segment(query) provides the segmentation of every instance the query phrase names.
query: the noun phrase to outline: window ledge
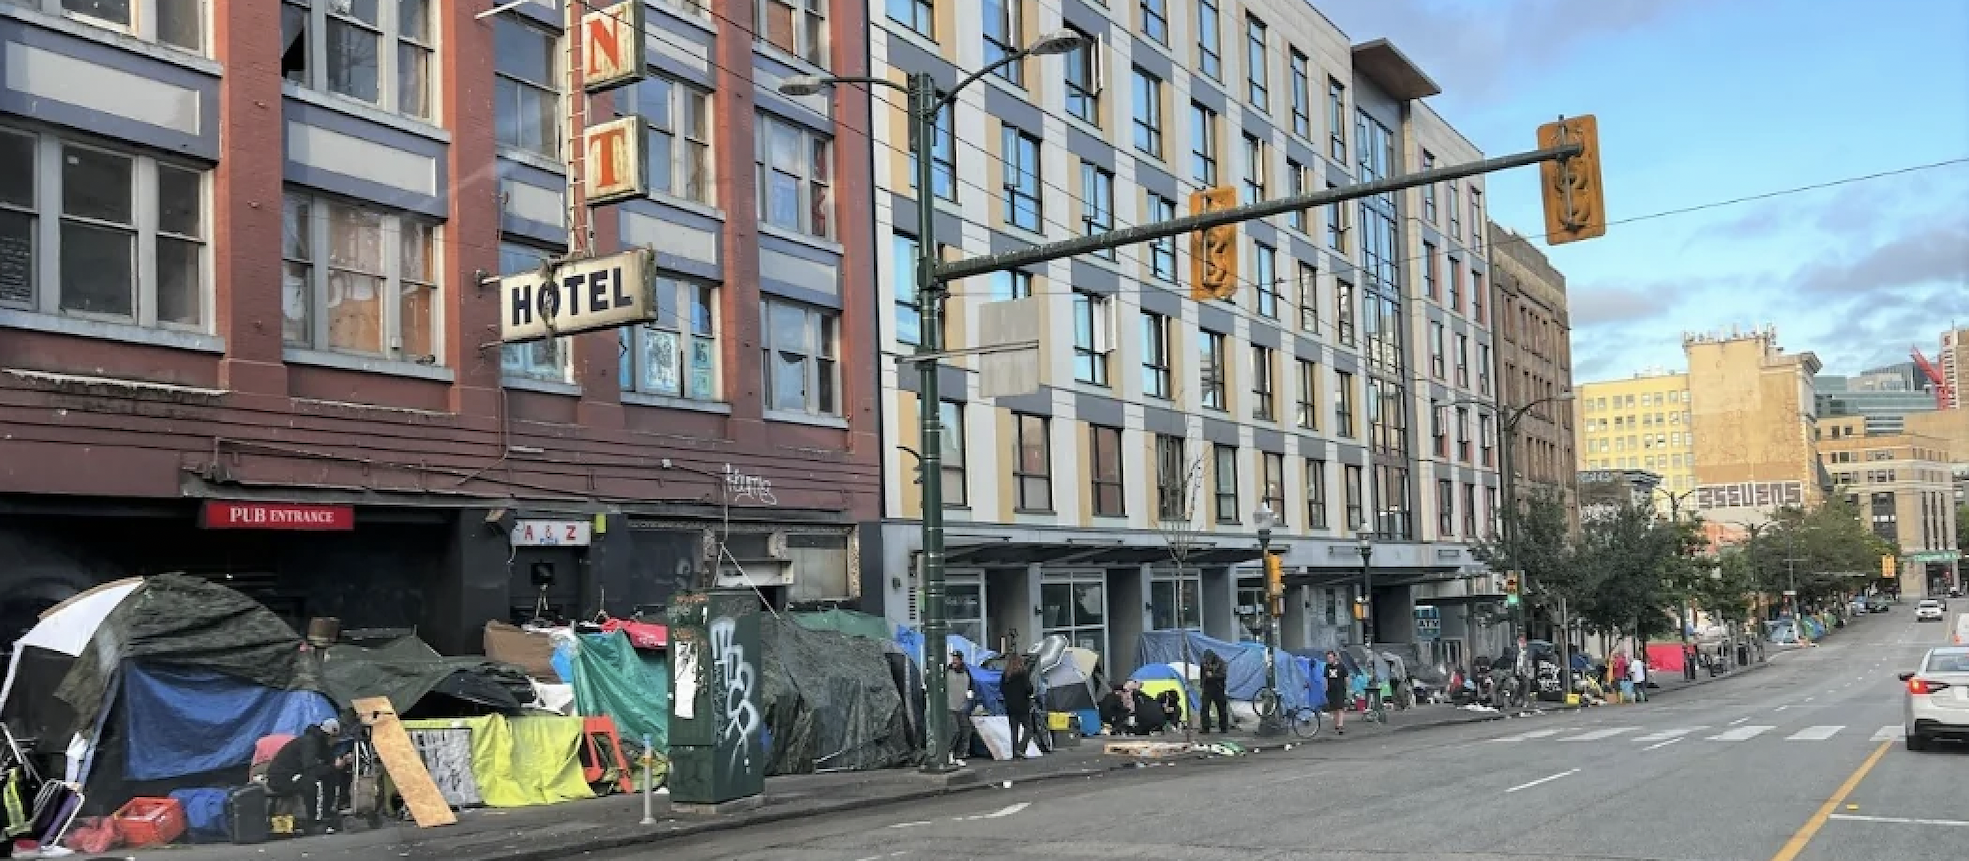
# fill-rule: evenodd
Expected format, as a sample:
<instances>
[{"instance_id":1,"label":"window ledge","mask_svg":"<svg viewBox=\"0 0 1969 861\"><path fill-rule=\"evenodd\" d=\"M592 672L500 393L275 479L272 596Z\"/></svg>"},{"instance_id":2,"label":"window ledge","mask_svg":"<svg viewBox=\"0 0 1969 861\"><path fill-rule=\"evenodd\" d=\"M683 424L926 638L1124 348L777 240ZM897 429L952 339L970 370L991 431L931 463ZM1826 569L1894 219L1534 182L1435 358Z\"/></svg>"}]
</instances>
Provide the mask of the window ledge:
<instances>
[{"instance_id":1,"label":"window ledge","mask_svg":"<svg viewBox=\"0 0 1969 861\"><path fill-rule=\"evenodd\" d=\"M646 193L647 199L654 203L698 215L721 222L726 221L726 213L715 205L677 196L660 191L652 190Z\"/></svg>"},{"instance_id":2,"label":"window ledge","mask_svg":"<svg viewBox=\"0 0 1969 861\"><path fill-rule=\"evenodd\" d=\"M770 421L846 430L850 427L848 421L842 417L768 409L762 414L765 420Z\"/></svg>"},{"instance_id":3,"label":"window ledge","mask_svg":"<svg viewBox=\"0 0 1969 861\"><path fill-rule=\"evenodd\" d=\"M898 38L911 43L917 48L941 59L944 55L944 49L932 36L927 36L912 29L907 25L884 15L876 25L892 38Z\"/></svg>"},{"instance_id":4,"label":"window ledge","mask_svg":"<svg viewBox=\"0 0 1969 861\"><path fill-rule=\"evenodd\" d=\"M653 8L671 18L696 27L704 31L705 35L716 36L716 24L712 20L709 12L704 10L688 11L667 3L646 4L649 8Z\"/></svg>"},{"instance_id":5,"label":"window ledge","mask_svg":"<svg viewBox=\"0 0 1969 861\"><path fill-rule=\"evenodd\" d=\"M567 169L566 165L552 158L530 151L501 144L496 147L497 156L557 175L565 175Z\"/></svg>"},{"instance_id":6,"label":"window ledge","mask_svg":"<svg viewBox=\"0 0 1969 861\"><path fill-rule=\"evenodd\" d=\"M998 229L1002 233L1006 235L1034 245L1043 245L1050 241L1045 234L1017 226L1006 219ZM1042 226L1046 223L1043 211L1040 216ZM1070 238L1078 238L1077 234Z\"/></svg>"},{"instance_id":7,"label":"window ledge","mask_svg":"<svg viewBox=\"0 0 1969 861\"><path fill-rule=\"evenodd\" d=\"M57 334L117 341L209 353L223 354L226 348L224 339L218 336L125 324L82 319L22 310L0 308L0 327L30 330Z\"/></svg>"},{"instance_id":8,"label":"window ledge","mask_svg":"<svg viewBox=\"0 0 1969 861\"><path fill-rule=\"evenodd\" d=\"M756 224L760 234L807 246L818 250L830 252L837 255L845 255L845 247L839 242L783 228L761 221Z\"/></svg>"},{"instance_id":9,"label":"window ledge","mask_svg":"<svg viewBox=\"0 0 1969 861\"><path fill-rule=\"evenodd\" d=\"M319 350L292 348L283 349L283 360L290 363L331 368L350 371L408 377L448 383L456 379L453 369L385 358L360 356Z\"/></svg>"},{"instance_id":10,"label":"window ledge","mask_svg":"<svg viewBox=\"0 0 1969 861\"><path fill-rule=\"evenodd\" d=\"M1123 522L1127 521L1128 517L1125 513L1119 514L1107 514L1095 513L1090 516L1096 520Z\"/></svg>"},{"instance_id":11,"label":"window ledge","mask_svg":"<svg viewBox=\"0 0 1969 861\"><path fill-rule=\"evenodd\" d=\"M753 41L754 52L772 59L806 74L822 77L828 77L835 74L832 70L814 63L782 49L755 34Z\"/></svg>"},{"instance_id":12,"label":"window ledge","mask_svg":"<svg viewBox=\"0 0 1969 861\"><path fill-rule=\"evenodd\" d=\"M353 98L307 88L290 81L282 80L282 91L284 96L310 105L360 118L401 131L447 144L451 142L451 135L448 130L428 122L380 108Z\"/></svg>"},{"instance_id":13,"label":"window ledge","mask_svg":"<svg viewBox=\"0 0 1969 861\"><path fill-rule=\"evenodd\" d=\"M580 385L569 383L508 375L502 375L501 384L503 388L547 394L569 396L579 396L582 392Z\"/></svg>"},{"instance_id":14,"label":"window ledge","mask_svg":"<svg viewBox=\"0 0 1969 861\"><path fill-rule=\"evenodd\" d=\"M36 9L0 2L0 18L11 18L78 38L118 48L215 77L223 76L224 68L222 64L203 55L151 41L108 27L86 24L63 15L52 14Z\"/></svg>"},{"instance_id":15,"label":"window ledge","mask_svg":"<svg viewBox=\"0 0 1969 861\"><path fill-rule=\"evenodd\" d=\"M619 398L623 404L628 405L674 409L723 415L730 415L732 411L731 405L723 402L700 400L629 391L622 391Z\"/></svg>"}]
</instances>

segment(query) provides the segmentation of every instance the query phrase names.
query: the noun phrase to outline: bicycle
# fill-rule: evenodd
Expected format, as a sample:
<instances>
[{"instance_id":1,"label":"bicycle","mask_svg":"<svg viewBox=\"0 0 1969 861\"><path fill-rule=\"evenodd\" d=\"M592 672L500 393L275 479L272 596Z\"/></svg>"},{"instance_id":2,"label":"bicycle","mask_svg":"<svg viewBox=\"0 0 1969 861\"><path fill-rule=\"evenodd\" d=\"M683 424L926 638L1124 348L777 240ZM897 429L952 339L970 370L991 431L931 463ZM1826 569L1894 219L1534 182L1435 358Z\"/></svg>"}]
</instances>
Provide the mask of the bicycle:
<instances>
[{"instance_id":1,"label":"bicycle","mask_svg":"<svg viewBox=\"0 0 1969 861\"><path fill-rule=\"evenodd\" d=\"M1311 739L1320 731L1322 720L1318 709L1308 706L1298 706L1281 711L1281 699L1277 691L1270 688L1262 688L1254 694L1251 704L1262 726L1278 726L1281 722L1296 738Z\"/></svg>"}]
</instances>

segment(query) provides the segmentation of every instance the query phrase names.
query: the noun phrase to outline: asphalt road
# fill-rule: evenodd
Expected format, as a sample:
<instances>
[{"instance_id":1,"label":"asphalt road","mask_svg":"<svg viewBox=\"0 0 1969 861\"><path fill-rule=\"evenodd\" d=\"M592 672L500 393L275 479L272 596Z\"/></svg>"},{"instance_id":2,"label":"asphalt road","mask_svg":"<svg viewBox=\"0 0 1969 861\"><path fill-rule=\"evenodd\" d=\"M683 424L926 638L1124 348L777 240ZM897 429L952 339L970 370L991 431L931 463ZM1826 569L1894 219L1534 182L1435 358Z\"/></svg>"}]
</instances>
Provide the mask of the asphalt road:
<instances>
[{"instance_id":1,"label":"asphalt road","mask_svg":"<svg viewBox=\"0 0 1969 861\"><path fill-rule=\"evenodd\" d=\"M1900 740L1901 698L1896 672L1913 668L1924 648L1944 641L1947 625L1915 625L1909 612L1867 618L1822 647L1775 655L1770 670L1683 691L1648 703L1392 735L1232 760L1119 772L1111 776L989 789L854 814L738 830L606 856L612 859L791 859L833 861L1151 857L1193 859L1356 859L1438 861L1497 859L1715 859L1721 861L1959 858L1969 819L1960 797L1969 751L1906 752Z\"/></svg>"}]
</instances>

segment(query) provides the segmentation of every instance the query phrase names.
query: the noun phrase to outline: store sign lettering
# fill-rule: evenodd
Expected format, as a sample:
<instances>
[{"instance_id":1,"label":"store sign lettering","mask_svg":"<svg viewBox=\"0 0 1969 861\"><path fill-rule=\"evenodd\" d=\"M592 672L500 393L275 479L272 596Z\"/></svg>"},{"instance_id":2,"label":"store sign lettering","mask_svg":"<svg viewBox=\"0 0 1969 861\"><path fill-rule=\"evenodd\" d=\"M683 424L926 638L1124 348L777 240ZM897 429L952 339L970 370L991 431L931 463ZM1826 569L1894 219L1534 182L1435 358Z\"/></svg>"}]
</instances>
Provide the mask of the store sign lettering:
<instances>
[{"instance_id":1,"label":"store sign lettering","mask_svg":"<svg viewBox=\"0 0 1969 861\"><path fill-rule=\"evenodd\" d=\"M594 527L589 521L533 520L522 520L515 524L511 533L511 544L516 547L591 546Z\"/></svg>"},{"instance_id":2,"label":"store sign lettering","mask_svg":"<svg viewBox=\"0 0 1969 861\"><path fill-rule=\"evenodd\" d=\"M207 501L201 511L200 527L211 529L248 529L322 531L348 531L354 528L354 506L320 504Z\"/></svg>"}]
</instances>

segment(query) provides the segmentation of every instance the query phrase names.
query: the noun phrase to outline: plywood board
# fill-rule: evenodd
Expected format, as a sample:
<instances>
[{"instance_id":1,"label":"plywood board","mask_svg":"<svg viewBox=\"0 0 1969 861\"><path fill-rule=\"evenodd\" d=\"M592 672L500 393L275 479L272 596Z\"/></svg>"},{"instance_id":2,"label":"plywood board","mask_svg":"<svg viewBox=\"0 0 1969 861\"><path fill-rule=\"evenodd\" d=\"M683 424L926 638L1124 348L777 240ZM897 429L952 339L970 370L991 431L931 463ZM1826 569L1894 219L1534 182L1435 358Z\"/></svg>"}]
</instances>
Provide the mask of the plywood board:
<instances>
[{"instance_id":1,"label":"plywood board","mask_svg":"<svg viewBox=\"0 0 1969 861\"><path fill-rule=\"evenodd\" d=\"M426 768L409 736L386 697L357 698L353 703L359 720L370 728L371 741L399 794L404 800L419 828L455 824L456 817L441 791Z\"/></svg>"}]
</instances>

